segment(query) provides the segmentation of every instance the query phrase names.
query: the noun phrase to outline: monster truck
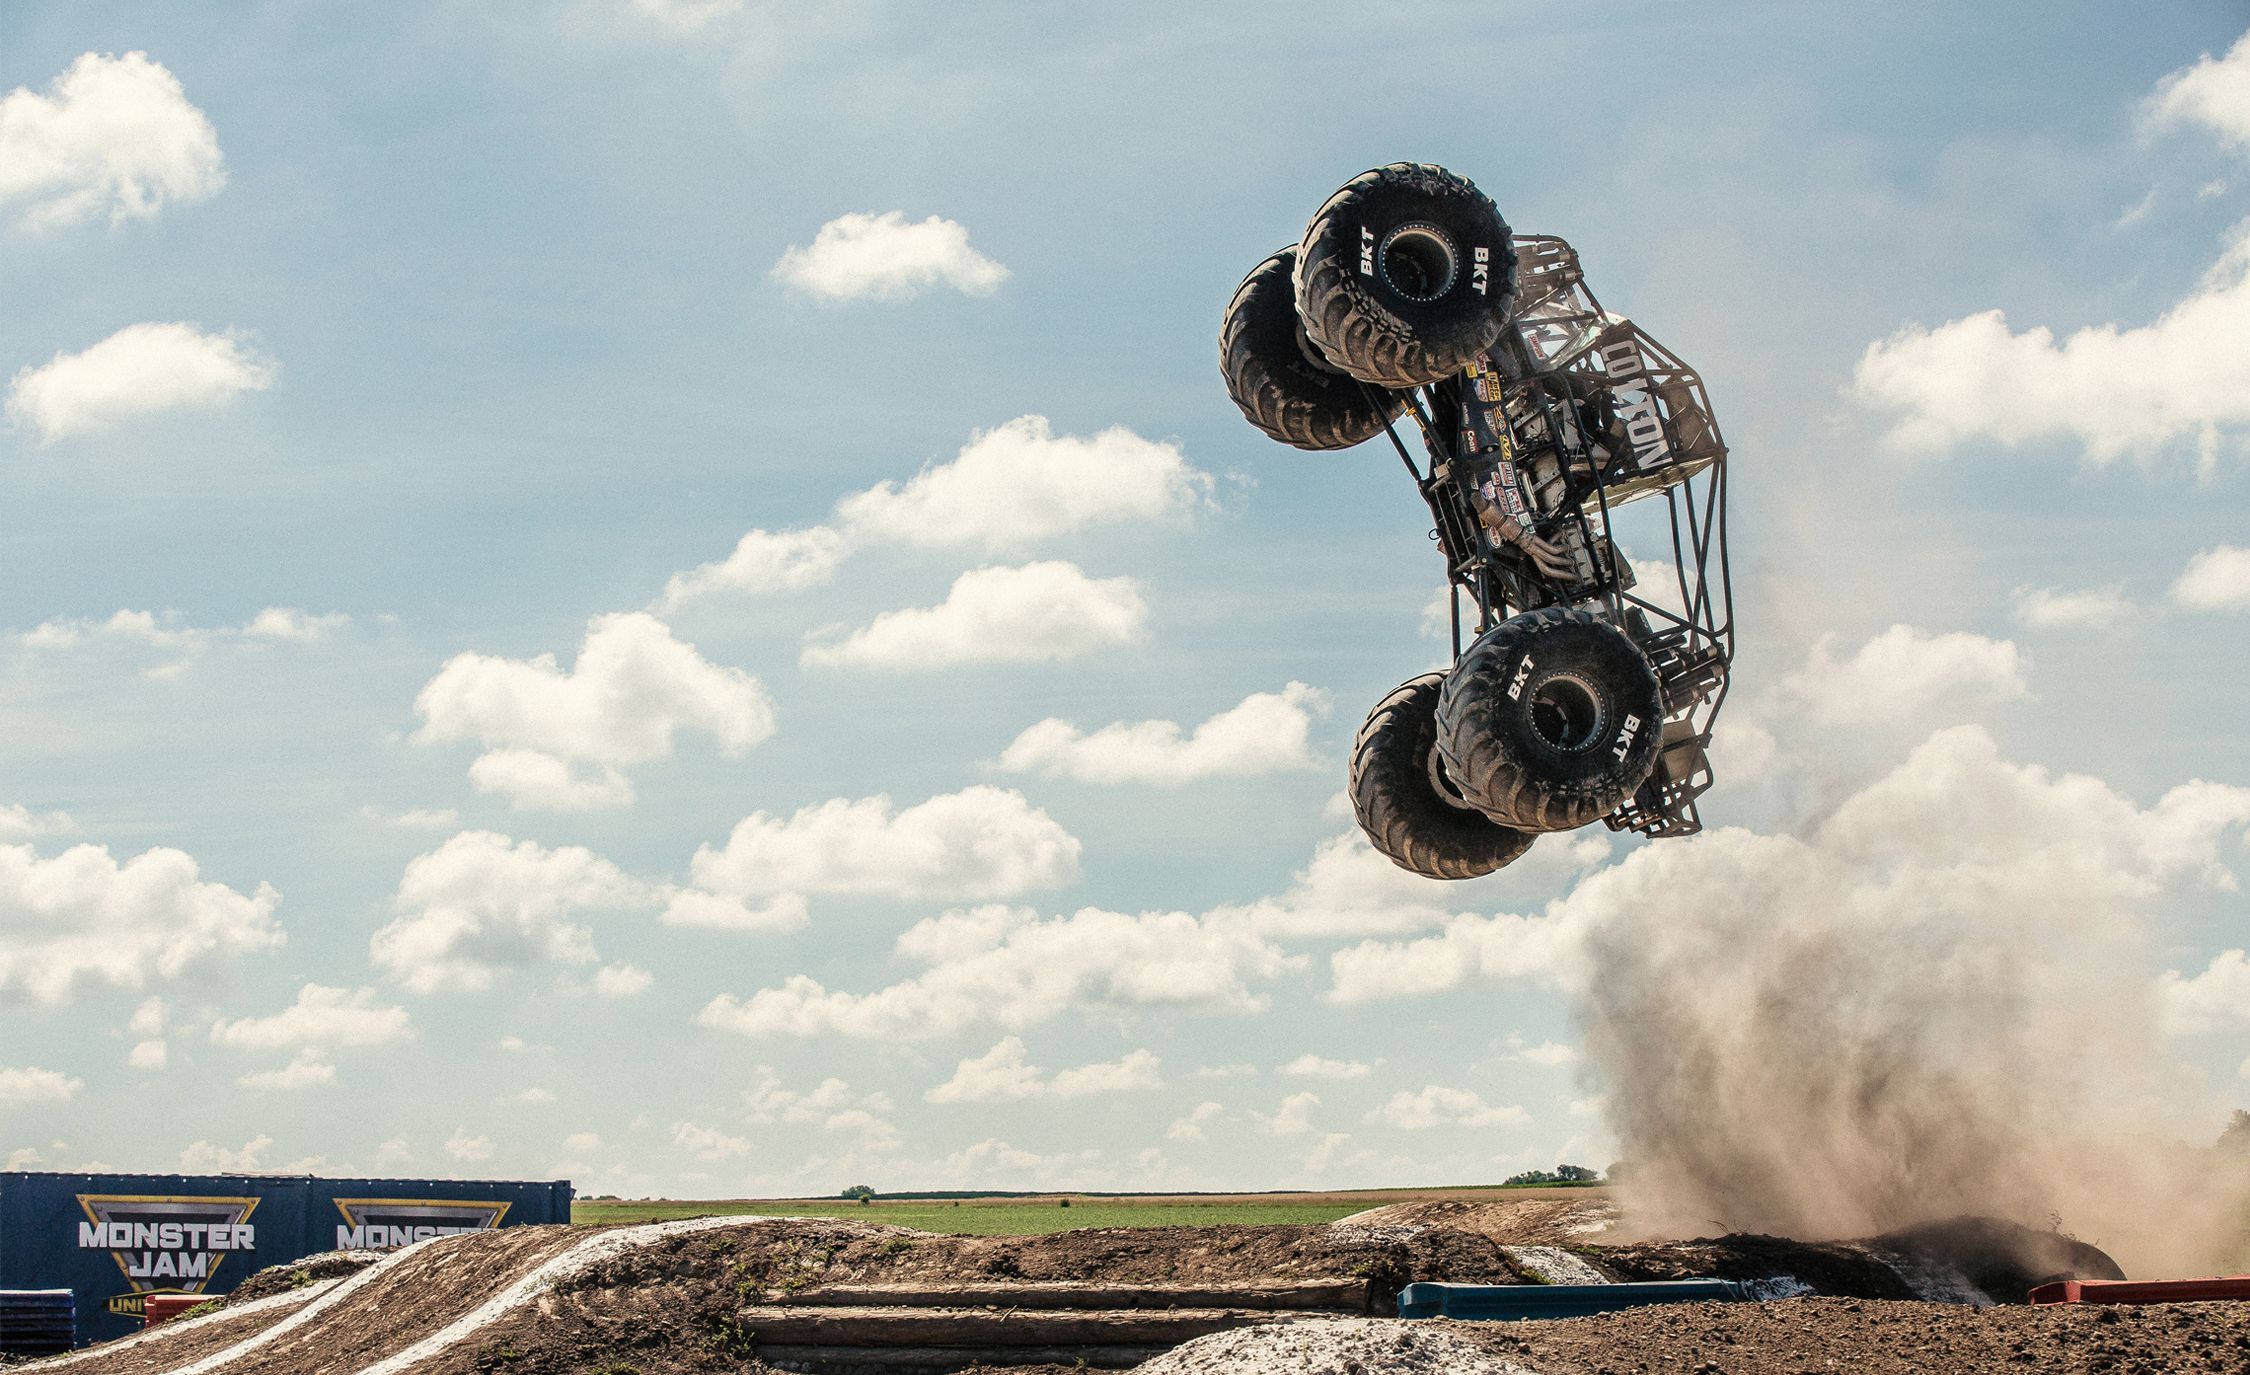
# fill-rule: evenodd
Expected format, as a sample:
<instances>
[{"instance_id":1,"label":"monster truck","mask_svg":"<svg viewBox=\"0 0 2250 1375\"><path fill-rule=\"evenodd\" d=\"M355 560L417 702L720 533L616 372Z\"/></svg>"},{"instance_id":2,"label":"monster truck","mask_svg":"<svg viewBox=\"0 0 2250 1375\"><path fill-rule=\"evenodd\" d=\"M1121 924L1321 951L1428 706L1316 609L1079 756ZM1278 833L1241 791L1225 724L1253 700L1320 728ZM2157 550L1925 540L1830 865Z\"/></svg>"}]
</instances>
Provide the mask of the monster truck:
<instances>
[{"instance_id":1,"label":"monster truck","mask_svg":"<svg viewBox=\"0 0 2250 1375\"><path fill-rule=\"evenodd\" d=\"M1354 177L1318 210L1300 242L1267 258L1244 279L1227 308L1220 336L1222 374L1240 411L1266 435L1304 450L1339 450L1387 434L1427 505L1448 578L1454 662L1403 683L1373 708L1353 746L1349 796L1371 843L1402 868L1443 880L1489 874L1523 855L1538 835L1593 823L1663 838L1700 830L1697 800L1711 785L1710 728L1726 692L1735 632L1725 550L1725 448L1699 376L1630 320L1604 310L1585 284L1576 252L1560 237L1513 234L1490 199L1466 179L1434 165L1396 163ZM1668 546L1669 565L1646 586L1621 545L1645 554ZM1425 472L1398 436L1399 419L1410 416L1428 454Z\"/></svg>"}]
</instances>

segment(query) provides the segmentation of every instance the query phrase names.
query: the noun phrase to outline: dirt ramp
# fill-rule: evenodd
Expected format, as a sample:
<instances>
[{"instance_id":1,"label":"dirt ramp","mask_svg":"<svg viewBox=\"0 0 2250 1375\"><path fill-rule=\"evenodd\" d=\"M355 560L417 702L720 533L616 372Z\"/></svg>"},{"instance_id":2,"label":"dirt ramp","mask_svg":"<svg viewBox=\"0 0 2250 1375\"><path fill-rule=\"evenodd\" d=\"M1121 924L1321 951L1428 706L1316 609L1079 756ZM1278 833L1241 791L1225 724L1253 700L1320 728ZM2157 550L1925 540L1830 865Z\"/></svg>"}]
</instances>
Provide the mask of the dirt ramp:
<instances>
[{"instance_id":1,"label":"dirt ramp","mask_svg":"<svg viewBox=\"0 0 2250 1375\"><path fill-rule=\"evenodd\" d=\"M1606 1191L1583 1189L1509 1191L1486 1198L1402 1202L1368 1210L1339 1220L1336 1227L1402 1227L1439 1228L1475 1234L1506 1245L1577 1246L1603 1242L1618 1224L1619 1208Z\"/></svg>"},{"instance_id":2,"label":"dirt ramp","mask_svg":"<svg viewBox=\"0 0 2250 1375\"><path fill-rule=\"evenodd\" d=\"M1497 1244L1465 1233L1293 1226L1095 1229L1028 1237L953 1237L828 1219L743 1219L712 1231L661 1238L591 1265L416 1371L416 1375L466 1375L500 1368L517 1375L632 1369L643 1375L745 1370L752 1359L809 1371L959 1371L985 1363L1014 1366L1050 1359L1061 1366L1123 1367L1210 1332L1394 1309L1397 1289L1415 1278L1507 1283L1513 1276Z\"/></svg>"},{"instance_id":3,"label":"dirt ramp","mask_svg":"<svg viewBox=\"0 0 2250 1375\"><path fill-rule=\"evenodd\" d=\"M143 1375L181 1368L252 1339L312 1303L340 1281L328 1279L244 1299L231 1296L225 1307L197 1317L179 1318L132 1336L17 1368L66 1375Z\"/></svg>"}]
</instances>

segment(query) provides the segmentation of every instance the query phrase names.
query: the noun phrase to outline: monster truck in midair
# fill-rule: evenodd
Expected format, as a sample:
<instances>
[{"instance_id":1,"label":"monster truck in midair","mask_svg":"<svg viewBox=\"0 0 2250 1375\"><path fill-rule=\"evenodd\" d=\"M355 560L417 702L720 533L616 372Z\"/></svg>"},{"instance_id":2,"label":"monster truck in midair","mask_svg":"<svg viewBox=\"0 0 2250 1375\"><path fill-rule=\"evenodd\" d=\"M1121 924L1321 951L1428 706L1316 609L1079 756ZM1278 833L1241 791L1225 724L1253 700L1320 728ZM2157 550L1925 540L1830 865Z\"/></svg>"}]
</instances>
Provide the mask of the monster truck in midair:
<instances>
[{"instance_id":1,"label":"monster truck in midair","mask_svg":"<svg viewBox=\"0 0 2250 1375\"><path fill-rule=\"evenodd\" d=\"M1406 681L1374 707L1353 746L1349 795L1373 846L1403 868L1444 880L1488 874L1522 856L1538 835L1595 822L1660 838L1698 831L1697 799L1712 783L1706 751L1733 655L1732 600L1725 553L1725 449L1699 377L1630 320L1605 311L1585 285L1576 252L1559 237L1512 234L1491 200L1467 180L1435 165L1396 163L1354 177L1318 210L1300 242L1267 258L1244 279L1225 311L1220 360L1232 400L1259 430L1298 449L1342 449L1387 434L1427 503L1450 586L1453 666ZM1393 427L1406 415L1420 432L1429 463L1419 467ZM1619 543L1628 538L1643 557L1668 544L1669 559L1634 568Z\"/></svg>"}]
</instances>

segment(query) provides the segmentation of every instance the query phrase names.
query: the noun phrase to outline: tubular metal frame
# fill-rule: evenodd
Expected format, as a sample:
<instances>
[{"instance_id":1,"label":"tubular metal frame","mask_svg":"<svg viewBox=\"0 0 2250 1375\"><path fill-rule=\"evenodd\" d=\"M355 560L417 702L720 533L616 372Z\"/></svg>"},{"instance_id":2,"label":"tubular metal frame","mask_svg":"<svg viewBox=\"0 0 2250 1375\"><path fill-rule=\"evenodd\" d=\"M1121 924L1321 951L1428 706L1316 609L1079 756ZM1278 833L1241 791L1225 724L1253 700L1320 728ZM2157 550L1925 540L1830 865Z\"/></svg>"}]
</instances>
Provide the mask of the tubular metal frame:
<instances>
[{"instance_id":1,"label":"tubular metal frame","mask_svg":"<svg viewBox=\"0 0 2250 1375\"><path fill-rule=\"evenodd\" d=\"M1575 607L1609 619L1631 637L1655 667L1666 707L1663 742L1655 769L1637 793L1604 820L1609 827L1659 837L1688 835L1702 829L1696 800L1713 782L1708 756L1712 724L1725 698L1734 650L1734 609L1726 537L1726 449L1699 375L1632 322L1605 310L1585 285L1575 251L1559 237L1518 235L1518 298L1507 332L1468 372L1407 393L1368 393L1382 412L1403 396L1431 462L1425 473L1389 421L1385 432L1429 507L1451 589L1454 656L1463 652L1463 593L1476 611L1475 634L1511 616L1548 606ZM1620 506L1661 495L1666 503L1676 606L1636 593L1639 581L1612 539L1612 515ZM1526 496L1522 533L1500 536L1478 516L1475 493L1501 469L1505 482ZM1569 578L1557 574L1557 552L1571 554Z\"/></svg>"}]
</instances>

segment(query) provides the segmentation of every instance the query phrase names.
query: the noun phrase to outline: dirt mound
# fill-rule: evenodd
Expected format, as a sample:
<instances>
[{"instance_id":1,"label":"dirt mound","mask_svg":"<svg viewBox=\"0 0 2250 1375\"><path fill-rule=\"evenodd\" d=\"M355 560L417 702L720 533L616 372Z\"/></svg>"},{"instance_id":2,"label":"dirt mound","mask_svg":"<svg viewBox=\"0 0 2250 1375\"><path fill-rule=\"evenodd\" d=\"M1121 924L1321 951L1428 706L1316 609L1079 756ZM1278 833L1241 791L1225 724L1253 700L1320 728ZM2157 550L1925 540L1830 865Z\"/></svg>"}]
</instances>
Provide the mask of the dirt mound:
<instances>
[{"instance_id":1,"label":"dirt mound","mask_svg":"<svg viewBox=\"0 0 2250 1375\"><path fill-rule=\"evenodd\" d=\"M1889 1300L1924 1299L1955 1303L2024 1303L2031 1287L2058 1278L2124 1278L2121 1269L2099 1249L2067 1237L1989 1218L1965 1217L1927 1224L1866 1241L1814 1243L1754 1234L1584 1249L1603 1266L1627 1280L1666 1280L1713 1276L1741 1281L1793 1277L1816 1295Z\"/></svg>"},{"instance_id":2,"label":"dirt mound","mask_svg":"<svg viewBox=\"0 0 2250 1375\"><path fill-rule=\"evenodd\" d=\"M1340 1220L1335 1226L1395 1226L1449 1229L1477 1234L1503 1244L1575 1246L1598 1242L1617 1224L1620 1209L1606 1191L1583 1189L1513 1191L1487 1198L1404 1202L1371 1209Z\"/></svg>"},{"instance_id":3,"label":"dirt mound","mask_svg":"<svg viewBox=\"0 0 2250 1375\"><path fill-rule=\"evenodd\" d=\"M1896 1268L1864 1247L1849 1243L1812 1243L1755 1234L1734 1234L1723 1237L1599 1248L1594 1252L1601 1264L1625 1281L1662 1281L1711 1277L1742 1281L1793 1278L1819 1296L1908 1300L1918 1297Z\"/></svg>"},{"instance_id":4,"label":"dirt mound","mask_svg":"<svg viewBox=\"0 0 2250 1375\"><path fill-rule=\"evenodd\" d=\"M288 1264L267 1267L253 1273L221 1301L231 1306L305 1287L323 1280L340 1278L355 1273L380 1261L385 1253L371 1250L339 1250L312 1255Z\"/></svg>"},{"instance_id":5,"label":"dirt mound","mask_svg":"<svg viewBox=\"0 0 2250 1375\"><path fill-rule=\"evenodd\" d=\"M2055 1232L2042 1231L1988 1217L1965 1217L1920 1225L1866 1243L1873 1249L1923 1263L1948 1267L1997 1303L2026 1303L2029 1290L2048 1281L2063 1279L2124 1279L2124 1271L2101 1249Z\"/></svg>"},{"instance_id":6,"label":"dirt mound","mask_svg":"<svg viewBox=\"0 0 2250 1375\"><path fill-rule=\"evenodd\" d=\"M1384 1231L1317 1226L1241 1226L1096 1229L1021 1237L951 1236L830 1219L745 1219L715 1230L666 1238L618 1253L559 1284L536 1303L496 1322L440 1359L417 1368L417 1375L466 1375L502 1364L513 1375L547 1375L628 1365L646 1375L738 1369L759 1350L759 1312L804 1304L831 1287L882 1285L1129 1284L1223 1286L1324 1279L1366 1279L1374 1312L1394 1311L1397 1290L1417 1278L1505 1284L1515 1279L1497 1245L1482 1237L1442 1230L1394 1236Z\"/></svg>"},{"instance_id":7,"label":"dirt mound","mask_svg":"<svg viewBox=\"0 0 2250 1375\"><path fill-rule=\"evenodd\" d=\"M1489 1351L1447 1325L1347 1318L1245 1329L1194 1340L1135 1368L1136 1375L1371 1375L1538 1375L1523 1366Z\"/></svg>"}]
</instances>

